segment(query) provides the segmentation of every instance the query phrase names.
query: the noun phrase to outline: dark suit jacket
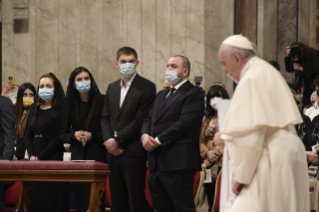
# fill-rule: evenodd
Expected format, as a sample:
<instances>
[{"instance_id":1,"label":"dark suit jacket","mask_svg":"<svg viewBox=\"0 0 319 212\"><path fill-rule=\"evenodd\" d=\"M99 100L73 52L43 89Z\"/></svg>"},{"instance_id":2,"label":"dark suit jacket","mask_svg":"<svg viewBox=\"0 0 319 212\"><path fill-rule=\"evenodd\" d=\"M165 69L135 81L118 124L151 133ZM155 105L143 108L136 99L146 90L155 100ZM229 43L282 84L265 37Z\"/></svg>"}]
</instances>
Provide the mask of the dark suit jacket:
<instances>
[{"instance_id":1,"label":"dark suit jacket","mask_svg":"<svg viewBox=\"0 0 319 212\"><path fill-rule=\"evenodd\" d=\"M157 166L160 171L193 170L201 170L201 161L199 147L199 139L202 120L204 113L204 95L200 89L187 81L174 93L172 97L168 99L164 106L162 106L162 102L164 102L169 91L168 89L159 92L155 100L154 105L147 119L145 119L142 130L142 134L148 134L156 138L157 136L162 145L148 153L149 167L150 171L153 171Z\"/></svg>"},{"instance_id":2,"label":"dark suit jacket","mask_svg":"<svg viewBox=\"0 0 319 212\"><path fill-rule=\"evenodd\" d=\"M0 118L1 122L0 131L0 153L1 159L6 160L11 160L13 159L14 149L14 144L16 135L15 126L15 110L11 100L8 99L4 97L0 96Z\"/></svg>"},{"instance_id":3,"label":"dark suit jacket","mask_svg":"<svg viewBox=\"0 0 319 212\"><path fill-rule=\"evenodd\" d=\"M128 157L146 157L146 151L144 150L140 139L141 135L141 129L144 120L151 108L156 95L156 89L155 84L142 77L137 74L134 79L125 98L121 108L119 107L120 101L120 95L121 89L120 84L121 80L117 80L109 85L105 101L101 122L104 141L108 140L110 138L114 138L114 132L117 131L117 136L121 141L120 145L125 149L124 155ZM106 153L109 158L113 156L111 153Z\"/></svg>"},{"instance_id":4,"label":"dark suit jacket","mask_svg":"<svg viewBox=\"0 0 319 212\"><path fill-rule=\"evenodd\" d=\"M80 107L76 106L74 112L72 112L68 120L68 123L62 122L61 137L64 143L71 143L70 149L72 153L72 160L94 160L102 162L106 162L106 149L104 145L103 146L104 141L102 135L100 121L105 99L105 95L101 95L92 100L91 107L88 113L85 124L81 125L80 126L78 108ZM86 143L85 148L83 148L82 143L74 138L74 133L79 130L91 132L92 134L92 139ZM80 127L85 125L85 129ZM72 127L71 132L70 129L71 125ZM66 118L62 120L67 120Z\"/></svg>"}]
</instances>

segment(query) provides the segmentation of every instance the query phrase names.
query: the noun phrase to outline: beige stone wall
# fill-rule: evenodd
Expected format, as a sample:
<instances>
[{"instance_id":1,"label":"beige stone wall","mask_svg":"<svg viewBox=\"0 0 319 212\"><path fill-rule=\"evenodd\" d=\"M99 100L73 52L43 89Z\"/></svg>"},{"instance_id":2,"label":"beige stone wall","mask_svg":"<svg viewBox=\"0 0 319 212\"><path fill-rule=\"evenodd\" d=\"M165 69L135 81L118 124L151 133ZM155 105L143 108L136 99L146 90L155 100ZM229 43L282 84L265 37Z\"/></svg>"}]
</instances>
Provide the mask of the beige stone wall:
<instances>
[{"instance_id":1,"label":"beige stone wall","mask_svg":"<svg viewBox=\"0 0 319 212\"><path fill-rule=\"evenodd\" d=\"M186 55L190 59L192 67L190 78L192 82L195 76L204 76L203 88L208 87L212 82L221 81L228 85L229 91L233 90L232 85L223 74L217 58L217 51L220 43L224 38L233 33L233 11L234 0L144 0L28 0L29 20L29 30L25 33L13 33L13 13L11 0L2 0L3 60L2 68L4 86L9 75L15 75L17 83L30 82L36 85L40 76L45 73L52 72L56 74L65 88L70 72L78 66L84 66L90 70L98 83L100 90L104 93L107 88L108 84L119 78L119 74L114 65L116 51L122 46L130 46L136 49L139 55L140 63L138 73L157 84L157 89L161 89L165 77L166 63L169 58L176 54Z\"/></svg>"}]
</instances>

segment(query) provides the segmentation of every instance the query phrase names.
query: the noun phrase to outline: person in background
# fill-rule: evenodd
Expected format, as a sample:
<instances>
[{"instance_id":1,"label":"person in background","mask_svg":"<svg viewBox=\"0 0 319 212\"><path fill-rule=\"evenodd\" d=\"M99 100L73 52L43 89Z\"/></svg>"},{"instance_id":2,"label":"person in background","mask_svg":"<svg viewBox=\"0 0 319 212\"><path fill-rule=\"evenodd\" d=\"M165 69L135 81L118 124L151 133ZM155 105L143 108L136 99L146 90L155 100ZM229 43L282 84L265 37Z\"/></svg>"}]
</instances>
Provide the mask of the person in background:
<instances>
[{"instance_id":1,"label":"person in background","mask_svg":"<svg viewBox=\"0 0 319 212\"><path fill-rule=\"evenodd\" d=\"M38 95L36 95L35 100L36 105L34 105L30 113L28 120L26 132L26 138L27 150L29 155L30 161L34 161L53 160L62 161L64 149L60 133L62 114L64 107L65 96L62 85L53 73L42 75L39 81L38 91ZM35 212L69 212L69 196L68 183L60 182L36 182L34 188L31 199L30 211Z\"/></svg>"},{"instance_id":2,"label":"person in background","mask_svg":"<svg viewBox=\"0 0 319 212\"><path fill-rule=\"evenodd\" d=\"M274 67L280 72L280 64L276 61L272 60L267 62L272 65ZM295 87L292 83L288 82L287 83L290 88L291 89L295 89Z\"/></svg>"},{"instance_id":3,"label":"person in background","mask_svg":"<svg viewBox=\"0 0 319 212\"><path fill-rule=\"evenodd\" d=\"M215 192L215 185L218 174L221 169L222 165L222 153L218 147L217 149L214 139L215 133L219 131L218 120L218 115L217 110L218 104L221 99L229 99L229 96L223 84L218 83L214 83L209 89L207 93L206 100L206 112L202 122L202 125L199 142L200 142L200 151L203 162L202 166L204 170L209 169L211 173L212 179L212 183L204 183L204 191L208 201L208 211L211 212L213 207Z\"/></svg>"},{"instance_id":4,"label":"person in background","mask_svg":"<svg viewBox=\"0 0 319 212\"><path fill-rule=\"evenodd\" d=\"M171 87L171 85L166 79L163 84L163 90L167 89Z\"/></svg>"},{"instance_id":5,"label":"person in background","mask_svg":"<svg viewBox=\"0 0 319 212\"><path fill-rule=\"evenodd\" d=\"M65 101L63 118L62 119L61 136L63 143L70 143L71 159L74 160L93 160L106 163L106 150L103 144L104 142L102 135L100 121L104 104L105 96L101 94L99 89L91 73L85 67L78 67L71 73L67 89L66 101ZM74 189L77 209L78 212L86 212L89 205L91 187L91 183L71 183ZM106 211L103 202L100 208L101 211Z\"/></svg>"},{"instance_id":6,"label":"person in background","mask_svg":"<svg viewBox=\"0 0 319 212\"><path fill-rule=\"evenodd\" d=\"M311 96L310 98L312 106L313 104L314 106L314 104L318 99L317 91L314 91Z\"/></svg>"},{"instance_id":7,"label":"person in background","mask_svg":"<svg viewBox=\"0 0 319 212\"><path fill-rule=\"evenodd\" d=\"M22 83L18 90L17 96L17 100L15 108L16 122L15 120L16 132L16 149L15 153L14 158L19 160L24 159L28 159L28 155L26 149L26 139L25 135L26 125L30 112L34 103L34 97L36 93L35 87L30 83Z\"/></svg>"},{"instance_id":8,"label":"person in background","mask_svg":"<svg viewBox=\"0 0 319 212\"><path fill-rule=\"evenodd\" d=\"M136 212L145 212L150 210L145 198L145 191L146 165L147 155L141 144L141 129L143 122L152 106L156 93L156 89L155 84L144 78L139 75L136 70L139 64L137 52L133 48L127 47L123 47L117 51L115 64L121 74L121 79L110 84L108 88L101 120L102 130L103 136L107 150L107 158L110 170L111 171L109 175L112 206L112 211L117 212L127 211Z\"/></svg>"},{"instance_id":9,"label":"person in background","mask_svg":"<svg viewBox=\"0 0 319 212\"><path fill-rule=\"evenodd\" d=\"M8 99L2 96L0 96L0 160L12 160L14 153L14 144L16 135L15 124L15 114L14 107L11 101ZM4 182L0 181L0 212L5 212L4 202L5 192Z\"/></svg>"},{"instance_id":10,"label":"person in background","mask_svg":"<svg viewBox=\"0 0 319 212\"><path fill-rule=\"evenodd\" d=\"M201 170L201 160L199 148L199 138L202 119L204 112L204 95L200 89L189 82L189 78L191 67L190 63L187 57L180 55L176 55L168 60L167 66L165 74L167 80L171 83L172 88L160 91L157 95L152 109L148 116L145 120L143 125L141 138L144 148L148 153L149 168L150 172L148 180L152 201L155 207L156 211L161 212L175 211L192 212L196 212L193 196L193 190L194 176L196 172Z\"/></svg>"},{"instance_id":11,"label":"person in background","mask_svg":"<svg viewBox=\"0 0 319 212\"><path fill-rule=\"evenodd\" d=\"M291 45L286 47L285 67L287 72L292 73L290 72L295 72L296 74L296 78L297 80L299 75L301 77L299 83L298 81L296 86L303 86L303 95L302 102L303 106L309 104L310 104L310 97L312 92L315 88L315 84L314 84L313 80L319 73L319 51L309 47L303 43L301 42L293 42ZM298 58L302 61L298 61L298 63L293 63L291 58L290 55L290 51L292 46L298 46L302 51L302 58ZM298 92L302 92L300 89Z\"/></svg>"}]
</instances>

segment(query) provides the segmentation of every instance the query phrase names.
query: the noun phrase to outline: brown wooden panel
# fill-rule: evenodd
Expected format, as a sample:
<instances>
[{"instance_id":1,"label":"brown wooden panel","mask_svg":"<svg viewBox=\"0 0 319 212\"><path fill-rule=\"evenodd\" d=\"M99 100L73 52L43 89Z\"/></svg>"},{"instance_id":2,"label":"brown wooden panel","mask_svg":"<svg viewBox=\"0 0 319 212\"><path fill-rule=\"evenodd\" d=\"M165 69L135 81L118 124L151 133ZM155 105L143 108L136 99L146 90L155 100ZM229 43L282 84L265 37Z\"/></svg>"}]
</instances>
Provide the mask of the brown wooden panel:
<instances>
[{"instance_id":1,"label":"brown wooden panel","mask_svg":"<svg viewBox=\"0 0 319 212\"><path fill-rule=\"evenodd\" d=\"M235 0L235 34L241 34L245 36L253 42L256 43L257 41L257 0Z\"/></svg>"}]
</instances>

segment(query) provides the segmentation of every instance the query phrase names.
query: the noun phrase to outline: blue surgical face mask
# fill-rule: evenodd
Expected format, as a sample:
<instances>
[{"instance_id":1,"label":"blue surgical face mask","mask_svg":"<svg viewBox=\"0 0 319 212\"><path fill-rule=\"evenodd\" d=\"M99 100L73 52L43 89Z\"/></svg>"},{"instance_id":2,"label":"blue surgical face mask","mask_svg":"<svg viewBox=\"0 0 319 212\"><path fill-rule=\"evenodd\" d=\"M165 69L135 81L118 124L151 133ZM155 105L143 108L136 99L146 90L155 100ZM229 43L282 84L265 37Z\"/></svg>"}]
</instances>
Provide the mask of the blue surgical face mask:
<instances>
[{"instance_id":1,"label":"blue surgical face mask","mask_svg":"<svg viewBox=\"0 0 319 212\"><path fill-rule=\"evenodd\" d=\"M48 101L52 99L54 95L54 89L52 88L40 88L38 94L41 99L45 101Z\"/></svg>"},{"instance_id":2,"label":"blue surgical face mask","mask_svg":"<svg viewBox=\"0 0 319 212\"><path fill-rule=\"evenodd\" d=\"M133 74L135 71L135 64L131 63L124 63L126 64L121 64L120 67L120 73L126 78L130 78Z\"/></svg>"},{"instance_id":3,"label":"blue surgical face mask","mask_svg":"<svg viewBox=\"0 0 319 212\"><path fill-rule=\"evenodd\" d=\"M91 88L91 81L83 81L79 82L76 82L76 88L80 93L85 94L89 92Z\"/></svg>"},{"instance_id":4,"label":"blue surgical face mask","mask_svg":"<svg viewBox=\"0 0 319 212\"><path fill-rule=\"evenodd\" d=\"M171 85L175 85L181 78L182 77L178 77L178 75L177 77L178 71L176 71L166 70L166 75L165 73L166 79Z\"/></svg>"}]
</instances>

